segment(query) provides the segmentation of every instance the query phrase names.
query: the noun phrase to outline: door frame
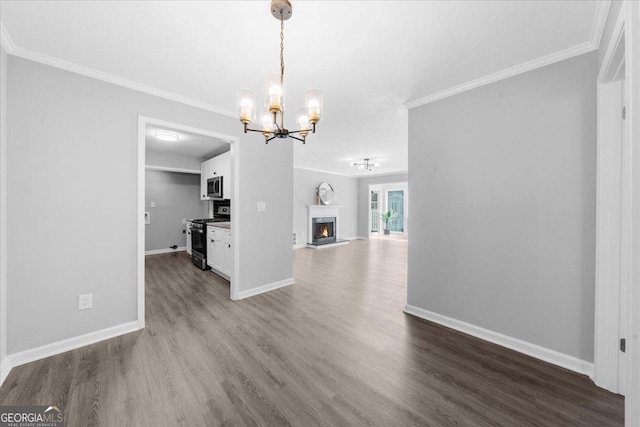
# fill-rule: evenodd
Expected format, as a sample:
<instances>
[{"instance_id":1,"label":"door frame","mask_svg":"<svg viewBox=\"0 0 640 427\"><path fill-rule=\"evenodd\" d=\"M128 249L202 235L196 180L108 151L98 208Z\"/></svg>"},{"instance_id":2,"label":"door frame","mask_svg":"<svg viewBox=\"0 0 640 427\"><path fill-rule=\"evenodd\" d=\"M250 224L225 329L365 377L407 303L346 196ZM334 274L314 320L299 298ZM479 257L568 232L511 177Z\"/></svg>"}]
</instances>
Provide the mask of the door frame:
<instances>
[{"instance_id":1,"label":"door frame","mask_svg":"<svg viewBox=\"0 0 640 427\"><path fill-rule=\"evenodd\" d=\"M389 184L384 186L383 191L385 211L389 209L388 206L388 193L391 191L403 191L403 229L404 231L400 232L396 231L391 231L391 233L396 234L408 235L408 182L403 182L401 183L395 183Z\"/></svg>"},{"instance_id":2,"label":"door frame","mask_svg":"<svg viewBox=\"0 0 640 427\"><path fill-rule=\"evenodd\" d=\"M371 237L373 221L371 211L371 194L375 191L378 195L378 211L380 211L380 206L382 199L382 188L377 185L373 185L369 184L368 195L368 237ZM378 217L377 223L378 222L377 232L379 235L381 228L381 221Z\"/></svg>"},{"instance_id":3,"label":"door frame","mask_svg":"<svg viewBox=\"0 0 640 427\"><path fill-rule=\"evenodd\" d=\"M238 137L208 130L139 115L138 120L138 161L137 166L138 174L137 185L137 212L138 218L137 227L137 320L139 328L145 328L145 221L144 217L145 207L145 163L146 129L147 125L166 127L181 131L199 134L212 137L226 141L230 144L232 185L231 192L235 205L239 206L239 150L237 149ZM238 261L239 257L239 213L237 209L231 209L231 220L233 224L232 243L234 260L232 276L230 282L230 298L234 300L238 299L240 274Z\"/></svg>"},{"instance_id":4,"label":"door frame","mask_svg":"<svg viewBox=\"0 0 640 427\"><path fill-rule=\"evenodd\" d=\"M624 13L620 13L609 44L606 48L605 55L598 77L597 88L597 110L598 132L597 136L596 275L594 346L594 363L593 380L597 385L615 393L624 394L626 387L619 379L621 360L619 348L619 340L622 330L621 315L623 311L620 306L624 299L624 291L630 279L629 258L631 251L630 239L631 197L629 185L631 177L630 152L630 142L623 129L629 121L622 118L622 106L625 87L621 81L625 74L626 61Z\"/></svg>"},{"instance_id":5,"label":"door frame","mask_svg":"<svg viewBox=\"0 0 640 427\"><path fill-rule=\"evenodd\" d=\"M640 95L636 87L638 83L637 76L640 71L640 4L636 2L624 2L613 28L612 35L608 45L602 47L605 52L598 78L598 147L596 242L596 284L594 352L594 381L597 385L615 392L625 392L625 422L627 426L640 425L640 302L640 198L639 149L633 150L634 145L640 147ZM615 135L616 120L615 109L619 107L610 82L624 72L625 83L620 95L625 102L627 119L623 121L621 147L615 147L608 143ZM620 364L626 364L626 371L620 378L618 373L619 359L618 345L606 337L613 335L616 341L618 331L626 332L626 358ZM615 269L619 269L619 275L615 275Z\"/></svg>"}]
</instances>

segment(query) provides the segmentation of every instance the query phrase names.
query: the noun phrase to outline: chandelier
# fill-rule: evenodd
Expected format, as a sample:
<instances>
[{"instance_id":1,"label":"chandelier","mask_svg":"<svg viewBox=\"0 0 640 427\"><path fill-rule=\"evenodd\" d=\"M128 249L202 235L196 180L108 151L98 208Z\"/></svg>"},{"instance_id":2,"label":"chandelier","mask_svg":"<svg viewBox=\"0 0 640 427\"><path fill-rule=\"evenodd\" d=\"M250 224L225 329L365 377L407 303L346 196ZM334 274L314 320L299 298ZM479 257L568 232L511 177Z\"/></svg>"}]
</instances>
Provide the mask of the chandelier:
<instances>
[{"instance_id":1,"label":"chandelier","mask_svg":"<svg viewBox=\"0 0 640 427\"><path fill-rule=\"evenodd\" d=\"M350 165L354 166L358 166L358 169L365 169L371 172L373 167L376 167L380 165L376 163L370 163L370 159L369 158L365 158L363 163L353 163Z\"/></svg>"},{"instance_id":2,"label":"chandelier","mask_svg":"<svg viewBox=\"0 0 640 427\"><path fill-rule=\"evenodd\" d=\"M305 96L305 106L297 109L297 130L288 130L284 125L284 97L285 93L284 78L284 21L290 18L292 14L292 8L289 0L271 0L271 14L280 21L280 73L272 73L267 76L265 96L265 107L261 114L260 122L263 129L252 129L248 126L255 120L256 108L256 101L255 92L249 89L239 89L237 95L237 105L238 117L244 126L244 133L250 132L259 132L263 134L267 143L275 138L292 138L300 141L305 144L308 133L315 133L317 123L321 120L323 99L321 91L316 89L307 90Z\"/></svg>"}]
</instances>

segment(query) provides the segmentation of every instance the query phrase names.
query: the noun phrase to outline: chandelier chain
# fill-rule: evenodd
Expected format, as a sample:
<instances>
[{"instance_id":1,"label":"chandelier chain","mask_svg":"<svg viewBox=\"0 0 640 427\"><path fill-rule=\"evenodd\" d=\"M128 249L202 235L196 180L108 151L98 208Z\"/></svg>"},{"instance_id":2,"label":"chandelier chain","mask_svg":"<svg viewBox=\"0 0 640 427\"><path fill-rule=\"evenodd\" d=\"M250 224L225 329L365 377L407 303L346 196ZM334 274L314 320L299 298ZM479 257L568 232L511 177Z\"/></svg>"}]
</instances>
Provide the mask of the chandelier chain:
<instances>
[{"instance_id":1,"label":"chandelier chain","mask_svg":"<svg viewBox=\"0 0 640 427\"><path fill-rule=\"evenodd\" d=\"M280 46L280 51L281 73L281 85L285 84L284 83L283 81L284 79L284 54L283 56L284 48L284 20L281 14L281 30L280 37L281 41Z\"/></svg>"}]
</instances>

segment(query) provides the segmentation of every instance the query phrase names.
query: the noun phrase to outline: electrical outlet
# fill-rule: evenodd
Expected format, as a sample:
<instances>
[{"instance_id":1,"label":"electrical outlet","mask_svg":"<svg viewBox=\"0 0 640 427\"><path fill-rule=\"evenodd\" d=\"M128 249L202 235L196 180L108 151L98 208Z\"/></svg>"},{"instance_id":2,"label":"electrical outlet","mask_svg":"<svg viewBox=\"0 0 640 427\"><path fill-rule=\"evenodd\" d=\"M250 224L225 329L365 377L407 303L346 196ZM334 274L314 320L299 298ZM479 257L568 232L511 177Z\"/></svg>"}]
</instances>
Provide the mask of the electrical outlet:
<instances>
[{"instance_id":1,"label":"electrical outlet","mask_svg":"<svg viewBox=\"0 0 640 427\"><path fill-rule=\"evenodd\" d=\"M155 208L156 207L156 203L154 202L150 202L150 206L151 208Z\"/></svg>"},{"instance_id":2,"label":"electrical outlet","mask_svg":"<svg viewBox=\"0 0 640 427\"><path fill-rule=\"evenodd\" d=\"M266 202L257 202L257 211L259 212L266 211Z\"/></svg>"},{"instance_id":3,"label":"electrical outlet","mask_svg":"<svg viewBox=\"0 0 640 427\"><path fill-rule=\"evenodd\" d=\"M187 222L185 218L182 219L182 224L186 224L186 222Z\"/></svg>"},{"instance_id":4,"label":"electrical outlet","mask_svg":"<svg viewBox=\"0 0 640 427\"><path fill-rule=\"evenodd\" d=\"M78 310L83 310L92 308L92 294L87 294L83 295L79 295L79 305Z\"/></svg>"}]
</instances>

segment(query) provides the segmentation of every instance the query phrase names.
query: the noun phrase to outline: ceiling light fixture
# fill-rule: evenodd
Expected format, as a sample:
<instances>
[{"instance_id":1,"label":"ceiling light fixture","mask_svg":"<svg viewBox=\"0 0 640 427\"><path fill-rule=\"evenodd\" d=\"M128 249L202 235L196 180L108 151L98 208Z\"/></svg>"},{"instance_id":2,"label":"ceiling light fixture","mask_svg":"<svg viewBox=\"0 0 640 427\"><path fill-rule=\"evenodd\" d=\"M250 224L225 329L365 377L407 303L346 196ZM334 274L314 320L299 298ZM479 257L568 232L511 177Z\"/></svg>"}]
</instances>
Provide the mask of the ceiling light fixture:
<instances>
[{"instance_id":1,"label":"ceiling light fixture","mask_svg":"<svg viewBox=\"0 0 640 427\"><path fill-rule=\"evenodd\" d=\"M275 138L292 138L306 143L306 136L310 133L315 133L316 125L322 118L323 99L321 91L316 89L307 90L305 96L305 106L298 109L297 114L298 130L290 131L284 127L284 25L284 21L289 19L292 14L291 3L287 0L271 0L271 14L281 22L280 41L280 73L272 73L267 76L265 96L265 108L261 115L260 121L262 129L252 129L247 126L255 119L256 105L255 92L249 89L239 89L237 95L237 105L238 117L244 126L244 132L260 132L265 136L265 144ZM300 137L292 135L298 133Z\"/></svg>"},{"instance_id":2,"label":"ceiling light fixture","mask_svg":"<svg viewBox=\"0 0 640 427\"><path fill-rule=\"evenodd\" d=\"M177 134L161 131L155 131L153 134L156 138L160 140L165 141L175 142L179 140L179 136Z\"/></svg>"},{"instance_id":3,"label":"ceiling light fixture","mask_svg":"<svg viewBox=\"0 0 640 427\"><path fill-rule=\"evenodd\" d=\"M373 167L376 167L380 165L376 163L370 163L370 159L369 158L365 158L363 163L353 163L350 165L354 166L358 166L358 169L365 169L371 172Z\"/></svg>"}]
</instances>

